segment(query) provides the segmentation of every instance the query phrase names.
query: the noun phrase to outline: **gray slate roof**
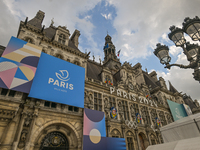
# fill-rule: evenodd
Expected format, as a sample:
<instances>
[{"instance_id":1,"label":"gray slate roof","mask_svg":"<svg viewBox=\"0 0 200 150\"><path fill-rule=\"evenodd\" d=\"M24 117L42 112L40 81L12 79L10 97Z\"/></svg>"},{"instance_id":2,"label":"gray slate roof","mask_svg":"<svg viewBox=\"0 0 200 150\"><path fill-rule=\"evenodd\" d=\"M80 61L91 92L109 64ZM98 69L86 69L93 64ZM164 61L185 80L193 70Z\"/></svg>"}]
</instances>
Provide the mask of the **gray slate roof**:
<instances>
[{"instance_id":1,"label":"gray slate roof","mask_svg":"<svg viewBox=\"0 0 200 150\"><path fill-rule=\"evenodd\" d=\"M102 67L103 66L99 65L96 63L90 60L88 60L87 65L87 77L97 80L102 81L101 77Z\"/></svg>"}]
</instances>

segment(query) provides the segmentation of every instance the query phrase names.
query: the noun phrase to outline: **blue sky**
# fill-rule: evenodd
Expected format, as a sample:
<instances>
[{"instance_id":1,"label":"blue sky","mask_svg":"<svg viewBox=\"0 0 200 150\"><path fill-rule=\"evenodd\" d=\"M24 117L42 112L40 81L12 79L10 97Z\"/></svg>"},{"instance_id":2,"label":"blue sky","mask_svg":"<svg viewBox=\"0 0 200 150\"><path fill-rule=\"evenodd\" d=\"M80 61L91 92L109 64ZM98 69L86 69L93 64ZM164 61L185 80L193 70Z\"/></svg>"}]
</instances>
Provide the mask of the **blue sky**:
<instances>
[{"instance_id":1,"label":"blue sky","mask_svg":"<svg viewBox=\"0 0 200 150\"><path fill-rule=\"evenodd\" d=\"M112 37L112 41L115 46L117 51L121 48L121 52L119 57L122 64L126 61L130 62L133 66L139 62L142 66L143 71L146 67L149 72L156 70L158 77L161 76L166 80L170 80L172 84L176 87L178 91L191 95L192 98L200 100L200 96L198 93L200 89L200 84L194 80L192 74L194 70L188 69L181 69L174 67L169 70L165 69L153 52L158 42L168 45L170 49L171 63L179 63L187 65L188 63L185 56L180 48L175 47L173 43L168 39L169 27L172 25L182 27L182 23L186 16L192 18L196 16L200 16L200 0L195 0L191 1L185 0L166 0L162 1L158 0L122 0L124 1L116 0L41 0L43 1L36 0L32 1L28 0L2 0L0 3L0 13L5 15L0 15L0 45L6 46L11 36L16 36L20 21L28 17L29 20L35 16L38 10L45 12L45 17L43 23L47 28L51 23L51 19L54 18L54 26L67 26L71 34L77 29L80 31L81 35L79 39L79 48L82 52L91 51L90 60L93 54L98 62L100 57L102 61L104 56L103 49L105 41L105 37L108 33ZM186 35L186 40L192 42L192 40Z\"/></svg>"}]
</instances>

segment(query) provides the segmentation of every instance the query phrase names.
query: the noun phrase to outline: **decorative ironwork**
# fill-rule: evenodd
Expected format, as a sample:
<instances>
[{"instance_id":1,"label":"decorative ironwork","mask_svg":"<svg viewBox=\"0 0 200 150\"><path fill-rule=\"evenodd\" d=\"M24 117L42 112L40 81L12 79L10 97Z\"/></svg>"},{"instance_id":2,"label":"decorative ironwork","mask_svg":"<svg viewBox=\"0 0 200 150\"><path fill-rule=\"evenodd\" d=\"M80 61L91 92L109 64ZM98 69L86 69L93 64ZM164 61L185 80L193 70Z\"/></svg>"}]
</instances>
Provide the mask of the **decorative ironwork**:
<instances>
[{"instance_id":1,"label":"decorative ironwork","mask_svg":"<svg viewBox=\"0 0 200 150\"><path fill-rule=\"evenodd\" d=\"M59 132L52 132L48 134L47 134L42 141L41 145L40 150L68 150L69 148L69 144L67 139L65 135Z\"/></svg>"}]
</instances>

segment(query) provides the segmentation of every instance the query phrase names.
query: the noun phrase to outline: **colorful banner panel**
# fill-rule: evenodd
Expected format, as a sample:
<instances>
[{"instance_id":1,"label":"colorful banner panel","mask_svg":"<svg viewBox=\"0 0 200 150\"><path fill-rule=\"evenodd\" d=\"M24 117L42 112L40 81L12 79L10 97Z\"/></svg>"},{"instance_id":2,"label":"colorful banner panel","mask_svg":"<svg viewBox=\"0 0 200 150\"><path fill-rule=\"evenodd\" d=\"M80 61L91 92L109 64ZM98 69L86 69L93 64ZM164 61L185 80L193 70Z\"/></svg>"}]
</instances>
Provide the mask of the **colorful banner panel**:
<instances>
[{"instance_id":1,"label":"colorful banner panel","mask_svg":"<svg viewBox=\"0 0 200 150\"><path fill-rule=\"evenodd\" d=\"M188 116L193 114L192 113L192 112L189 106L185 104L182 104L185 109L186 112Z\"/></svg>"},{"instance_id":2,"label":"colorful banner panel","mask_svg":"<svg viewBox=\"0 0 200 150\"><path fill-rule=\"evenodd\" d=\"M117 150L126 150L126 146L125 139L123 138L116 138L106 137L105 119L104 112L88 109L84 109L84 116L83 135L83 150L112 150L110 149Z\"/></svg>"},{"instance_id":3,"label":"colorful banner panel","mask_svg":"<svg viewBox=\"0 0 200 150\"><path fill-rule=\"evenodd\" d=\"M167 100L168 104L170 108L170 110L172 114L174 121L176 121L182 118L187 116L187 114L183 105L181 104L179 104L169 100Z\"/></svg>"},{"instance_id":4,"label":"colorful banner panel","mask_svg":"<svg viewBox=\"0 0 200 150\"><path fill-rule=\"evenodd\" d=\"M39 61L37 69L36 74L33 81L29 96L30 97L46 100L65 104L83 108L84 106L84 88L85 74L85 70L84 68L70 63L60 59L44 53L42 53Z\"/></svg>"},{"instance_id":5,"label":"colorful banner panel","mask_svg":"<svg viewBox=\"0 0 200 150\"><path fill-rule=\"evenodd\" d=\"M11 37L10 41L9 42L0 59L0 87L26 93L29 93L32 83L37 67L39 59L41 54L42 48L39 47L14 37Z\"/></svg>"}]
</instances>

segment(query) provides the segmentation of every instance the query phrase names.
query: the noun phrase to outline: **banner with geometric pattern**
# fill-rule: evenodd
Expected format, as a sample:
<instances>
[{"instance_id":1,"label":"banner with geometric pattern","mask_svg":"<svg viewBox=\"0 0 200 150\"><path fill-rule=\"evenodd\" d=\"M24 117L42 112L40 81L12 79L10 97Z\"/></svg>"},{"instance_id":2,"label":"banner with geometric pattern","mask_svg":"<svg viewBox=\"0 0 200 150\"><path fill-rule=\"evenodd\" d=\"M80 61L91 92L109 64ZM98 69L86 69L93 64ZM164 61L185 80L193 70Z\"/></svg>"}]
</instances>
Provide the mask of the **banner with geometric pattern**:
<instances>
[{"instance_id":1,"label":"banner with geometric pattern","mask_svg":"<svg viewBox=\"0 0 200 150\"><path fill-rule=\"evenodd\" d=\"M11 37L10 41L9 42L0 59L0 87L26 93L29 93L36 71L39 60L41 54L42 48L39 47L32 44L28 43L27 42L14 37Z\"/></svg>"}]
</instances>

